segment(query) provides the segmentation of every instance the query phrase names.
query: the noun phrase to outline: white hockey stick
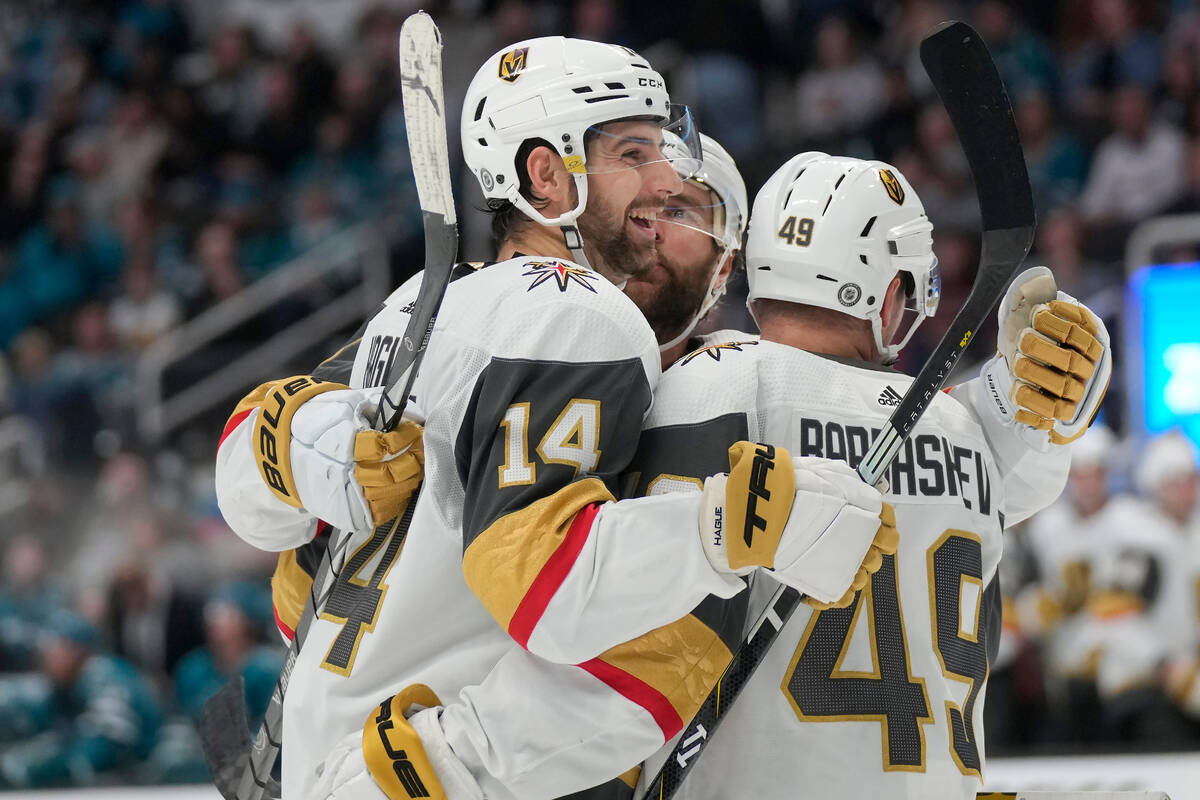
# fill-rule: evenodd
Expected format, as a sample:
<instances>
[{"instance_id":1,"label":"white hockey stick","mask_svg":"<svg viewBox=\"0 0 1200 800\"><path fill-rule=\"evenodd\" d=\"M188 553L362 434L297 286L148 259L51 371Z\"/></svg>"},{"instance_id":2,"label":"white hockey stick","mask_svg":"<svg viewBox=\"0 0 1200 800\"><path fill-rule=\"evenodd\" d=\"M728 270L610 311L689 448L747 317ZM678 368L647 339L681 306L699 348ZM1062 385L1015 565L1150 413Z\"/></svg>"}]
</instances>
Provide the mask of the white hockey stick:
<instances>
[{"instance_id":1,"label":"white hockey stick","mask_svg":"<svg viewBox=\"0 0 1200 800\"><path fill-rule=\"evenodd\" d=\"M430 15L420 11L407 18L400 32L399 55L406 128L413 171L424 220L426 262L421 286L397 356L387 374L375 421L378 430L392 430L401 418L457 256L458 235L451 187L442 82L441 36ZM281 747L283 700L295 661L318 609L324 607L338 574L350 536L333 531L316 574L260 729L253 742L248 739L242 680L231 681L206 704L200 724L201 741L214 784L226 800L259 800L280 797L279 783L271 775ZM417 500L415 492L394 535L404 537ZM381 526L390 528L395 521L390 519Z\"/></svg>"}]
</instances>

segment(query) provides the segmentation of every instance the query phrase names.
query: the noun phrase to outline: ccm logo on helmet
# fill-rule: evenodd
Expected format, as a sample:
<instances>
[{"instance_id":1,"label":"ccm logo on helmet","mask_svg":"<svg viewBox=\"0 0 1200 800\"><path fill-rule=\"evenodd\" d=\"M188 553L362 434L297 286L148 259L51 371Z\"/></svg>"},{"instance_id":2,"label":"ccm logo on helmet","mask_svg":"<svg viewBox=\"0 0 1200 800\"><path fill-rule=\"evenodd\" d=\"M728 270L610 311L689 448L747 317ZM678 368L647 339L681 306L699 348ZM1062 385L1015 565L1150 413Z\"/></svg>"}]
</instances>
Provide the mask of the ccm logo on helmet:
<instances>
[{"instance_id":1,"label":"ccm logo on helmet","mask_svg":"<svg viewBox=\"0 0 1200 800\"><path fill-rule=\"evenodd\" d=\"M647 87L660 89L664 88L664 81L654 78L640 77L638 79L638 85L641 87Z\"/></svg>"},{"instance_id":2,"label":"ccm logo on helmet","mask_svg":"<svg viewBox=\"0 0 1200 800\"><path fill-rule=\"evenodd\" d=\"M393 770L398 779L410 797L415 798L430 797L429 792L411 761L404 750L394 748L389 740L388 733L394 726L391 717L392 713L390 701L385 701L380 705L378 714L375 720L379 737L385 752L392 761Z\"/></svg>"},{"instance_id":3,"label":"ccm logo on helmet","mask_svg":"<svg viewBox=\"0 0 1200 800\"><path fill-rule=\"evenodd\" d=\"M771 494L766 485L769 471L775 468L776 449L771 445L759 444L755 452L748 489L749 491L743 537L747 546L751 546L755 529L766 531L766 519L756 514L757 500L770 501Z\"/></svg>"},{"instance_id":4,"label":"ccm logo on helmet","mask_svg":"<svg viewBox=\"0 0 1200 800\"><path fill-rule=\"evenodd\" d=\"M527 66L529 47L523 47L506 52L501 56L498 69L498 78L510 82L515 81Z\"/></svg>"}]
</instances>

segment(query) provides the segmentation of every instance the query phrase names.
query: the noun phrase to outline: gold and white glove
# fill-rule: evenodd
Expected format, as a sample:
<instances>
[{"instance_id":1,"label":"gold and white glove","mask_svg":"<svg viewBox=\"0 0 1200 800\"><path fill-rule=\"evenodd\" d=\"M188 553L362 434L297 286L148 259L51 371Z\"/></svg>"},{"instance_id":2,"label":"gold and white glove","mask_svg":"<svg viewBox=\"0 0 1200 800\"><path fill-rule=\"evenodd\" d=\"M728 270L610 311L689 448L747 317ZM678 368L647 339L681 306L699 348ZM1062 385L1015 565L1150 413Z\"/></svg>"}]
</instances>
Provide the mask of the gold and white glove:
<instances>
[{"instance_id":1,"label":"gold and white glove","mask_svg":"<svg viewBox=\"0 0 1200 800\"><path fill-rule=\"evenodd\" d=\"M792 458L784 448L739 441L729 449L731 471L705 480L700 531L708 560L718 572L744 575L762 567L777 580L806 593L806 602L817 608L849 605L857 591L882 564L882 555L895 553L898 537L891 507L882 501L880 491L868 485L844 462L818 458Z\"/></svg>"},{"instance_id":2,"label":"gold and white glove","mask_svg":"<svg viewBox=\"0 0 1200 800\"><path fill-rule=\"evenodd\" d=\"M309 800L411 800L416 797L437 800L483 800L483 793L474 778L450 748L440 725L440 700L427 685L413 684L385 700L369 714L361 732L352 731L343 738L318 768L318 779Z\"/></svg>"},{"instance_id":3,"label":"gold and white glove","mask_svg":"<svg viewBox=\"0 0 1200 800\"><path fill-rule=\"evenodd\" d=\"M1024 440L1044 450L1047 444L1061 445L1076 440L1087 430L1107 390L1112 368L1109 335L1101 319L1072 297L1058 290L1051 271L1045 267L1032 267L1013 280L998 310L998 354L986 363L981 373L992 406L1003 420L1017 427Z\"/></svg>"},{"instance_id":4,"label":"gold and white glove","mask_svg":"<svg viewBox=\"0 0 1200 800\"><path fill-rule=\"evenodd\" d=\"M309 376L297 376L274 383L262 399L251 438L261 477L274 495L286 504L303 509L340 530L367 530L398 515L423 477L422 426L406 420L387 434L373 429L370 417L377 407L383 388L355 389Z\"/></svg>"}]
</instances>

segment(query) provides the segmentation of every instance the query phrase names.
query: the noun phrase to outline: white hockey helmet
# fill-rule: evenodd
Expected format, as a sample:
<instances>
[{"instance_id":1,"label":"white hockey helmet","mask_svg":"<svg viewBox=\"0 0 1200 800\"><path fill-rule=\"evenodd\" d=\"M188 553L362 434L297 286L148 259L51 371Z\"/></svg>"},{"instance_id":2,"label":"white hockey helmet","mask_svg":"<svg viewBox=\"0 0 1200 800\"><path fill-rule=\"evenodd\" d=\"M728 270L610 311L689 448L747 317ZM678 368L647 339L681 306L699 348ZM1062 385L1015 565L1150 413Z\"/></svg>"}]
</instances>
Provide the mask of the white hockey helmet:
<instances>
[{"instance_id":1,"label":"white hockey helmet","mask_svg":"<svg viewBox=\"0 0 1200 800\"><path fill-rule=\"evenodd\" d=\"M747 241L748 304L761 297L826 308L870 321L878 350L886 363L895 360L922 320L935 314L940 296L940 278L932 248L932 226L914 189L896 168L883 162L808 152L793 157L768 180L755 199ZM895 343L884 342L880 312L888 285L898 272L908 276L907 329L902 326Z\"/></svg>"},{"instance_id":2,"label":"white hockey helmet","mask_svg":"<svg viewBox=\"0 0 1200 800\"><path fill-rule=\"evenodd\" d=\"M585 133L603 133L594 126L619 120L646 119L657 122L673 134L687 156L678 167L694 171L700 164L700 143L686 107L672 105L663 79L645 59L627 47L555 36L523 40L493 55L480 67L469 85L464 100L461 133L465 163L477 178L486 199L509 201L530 218L544 225L569 226L586 208L587 194ZM519 191L523 167L516 160L523 143L538 138L556 150L574 179L579 198L575 208L557 217L546 219Z\"/></svg>"},{"instance_id":3,"label":"white hockey helmet","mask_svg":"<svg viewBox=\"0 0 1200 800\"><path fill-rule=\"evenodd\" d=\"M1139 462L1135 476L1137 487L1144 495L1154 497L1165 483L1174 479L1197 473L1200 469L1196 447L1189 438L1180 431L1172 431L1153 438L1146 447Z\"/></svg>"}]
</instances>

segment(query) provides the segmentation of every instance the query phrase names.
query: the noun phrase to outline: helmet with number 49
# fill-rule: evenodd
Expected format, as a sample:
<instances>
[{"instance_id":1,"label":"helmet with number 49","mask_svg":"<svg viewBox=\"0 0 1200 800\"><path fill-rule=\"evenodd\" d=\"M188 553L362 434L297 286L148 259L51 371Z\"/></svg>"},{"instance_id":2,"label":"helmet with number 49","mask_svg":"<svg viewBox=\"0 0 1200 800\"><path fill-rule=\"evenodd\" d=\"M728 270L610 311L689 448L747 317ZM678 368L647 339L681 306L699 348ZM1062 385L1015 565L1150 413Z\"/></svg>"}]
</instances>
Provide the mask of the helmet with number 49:
<instances>
[{"instance_id":1,"label":"helmet with number 49","mask_svg":"<svg viewBox=\"0 0 1200 800\"><path fill-rule=\"evenodd\" d=\"M755 198L747 242L748 303L764 297L833 310L870 321L878 351L885 362L894 361L923 319L935 314L940 296L940 278L932 248L932 226L914 189L897 169L883 162L809 152L793 157L770 178ZM906 294L905 317L893 341L884 342L881 311L888 286L896 275L901 274Z\"/></svg>"}]
</instances>

